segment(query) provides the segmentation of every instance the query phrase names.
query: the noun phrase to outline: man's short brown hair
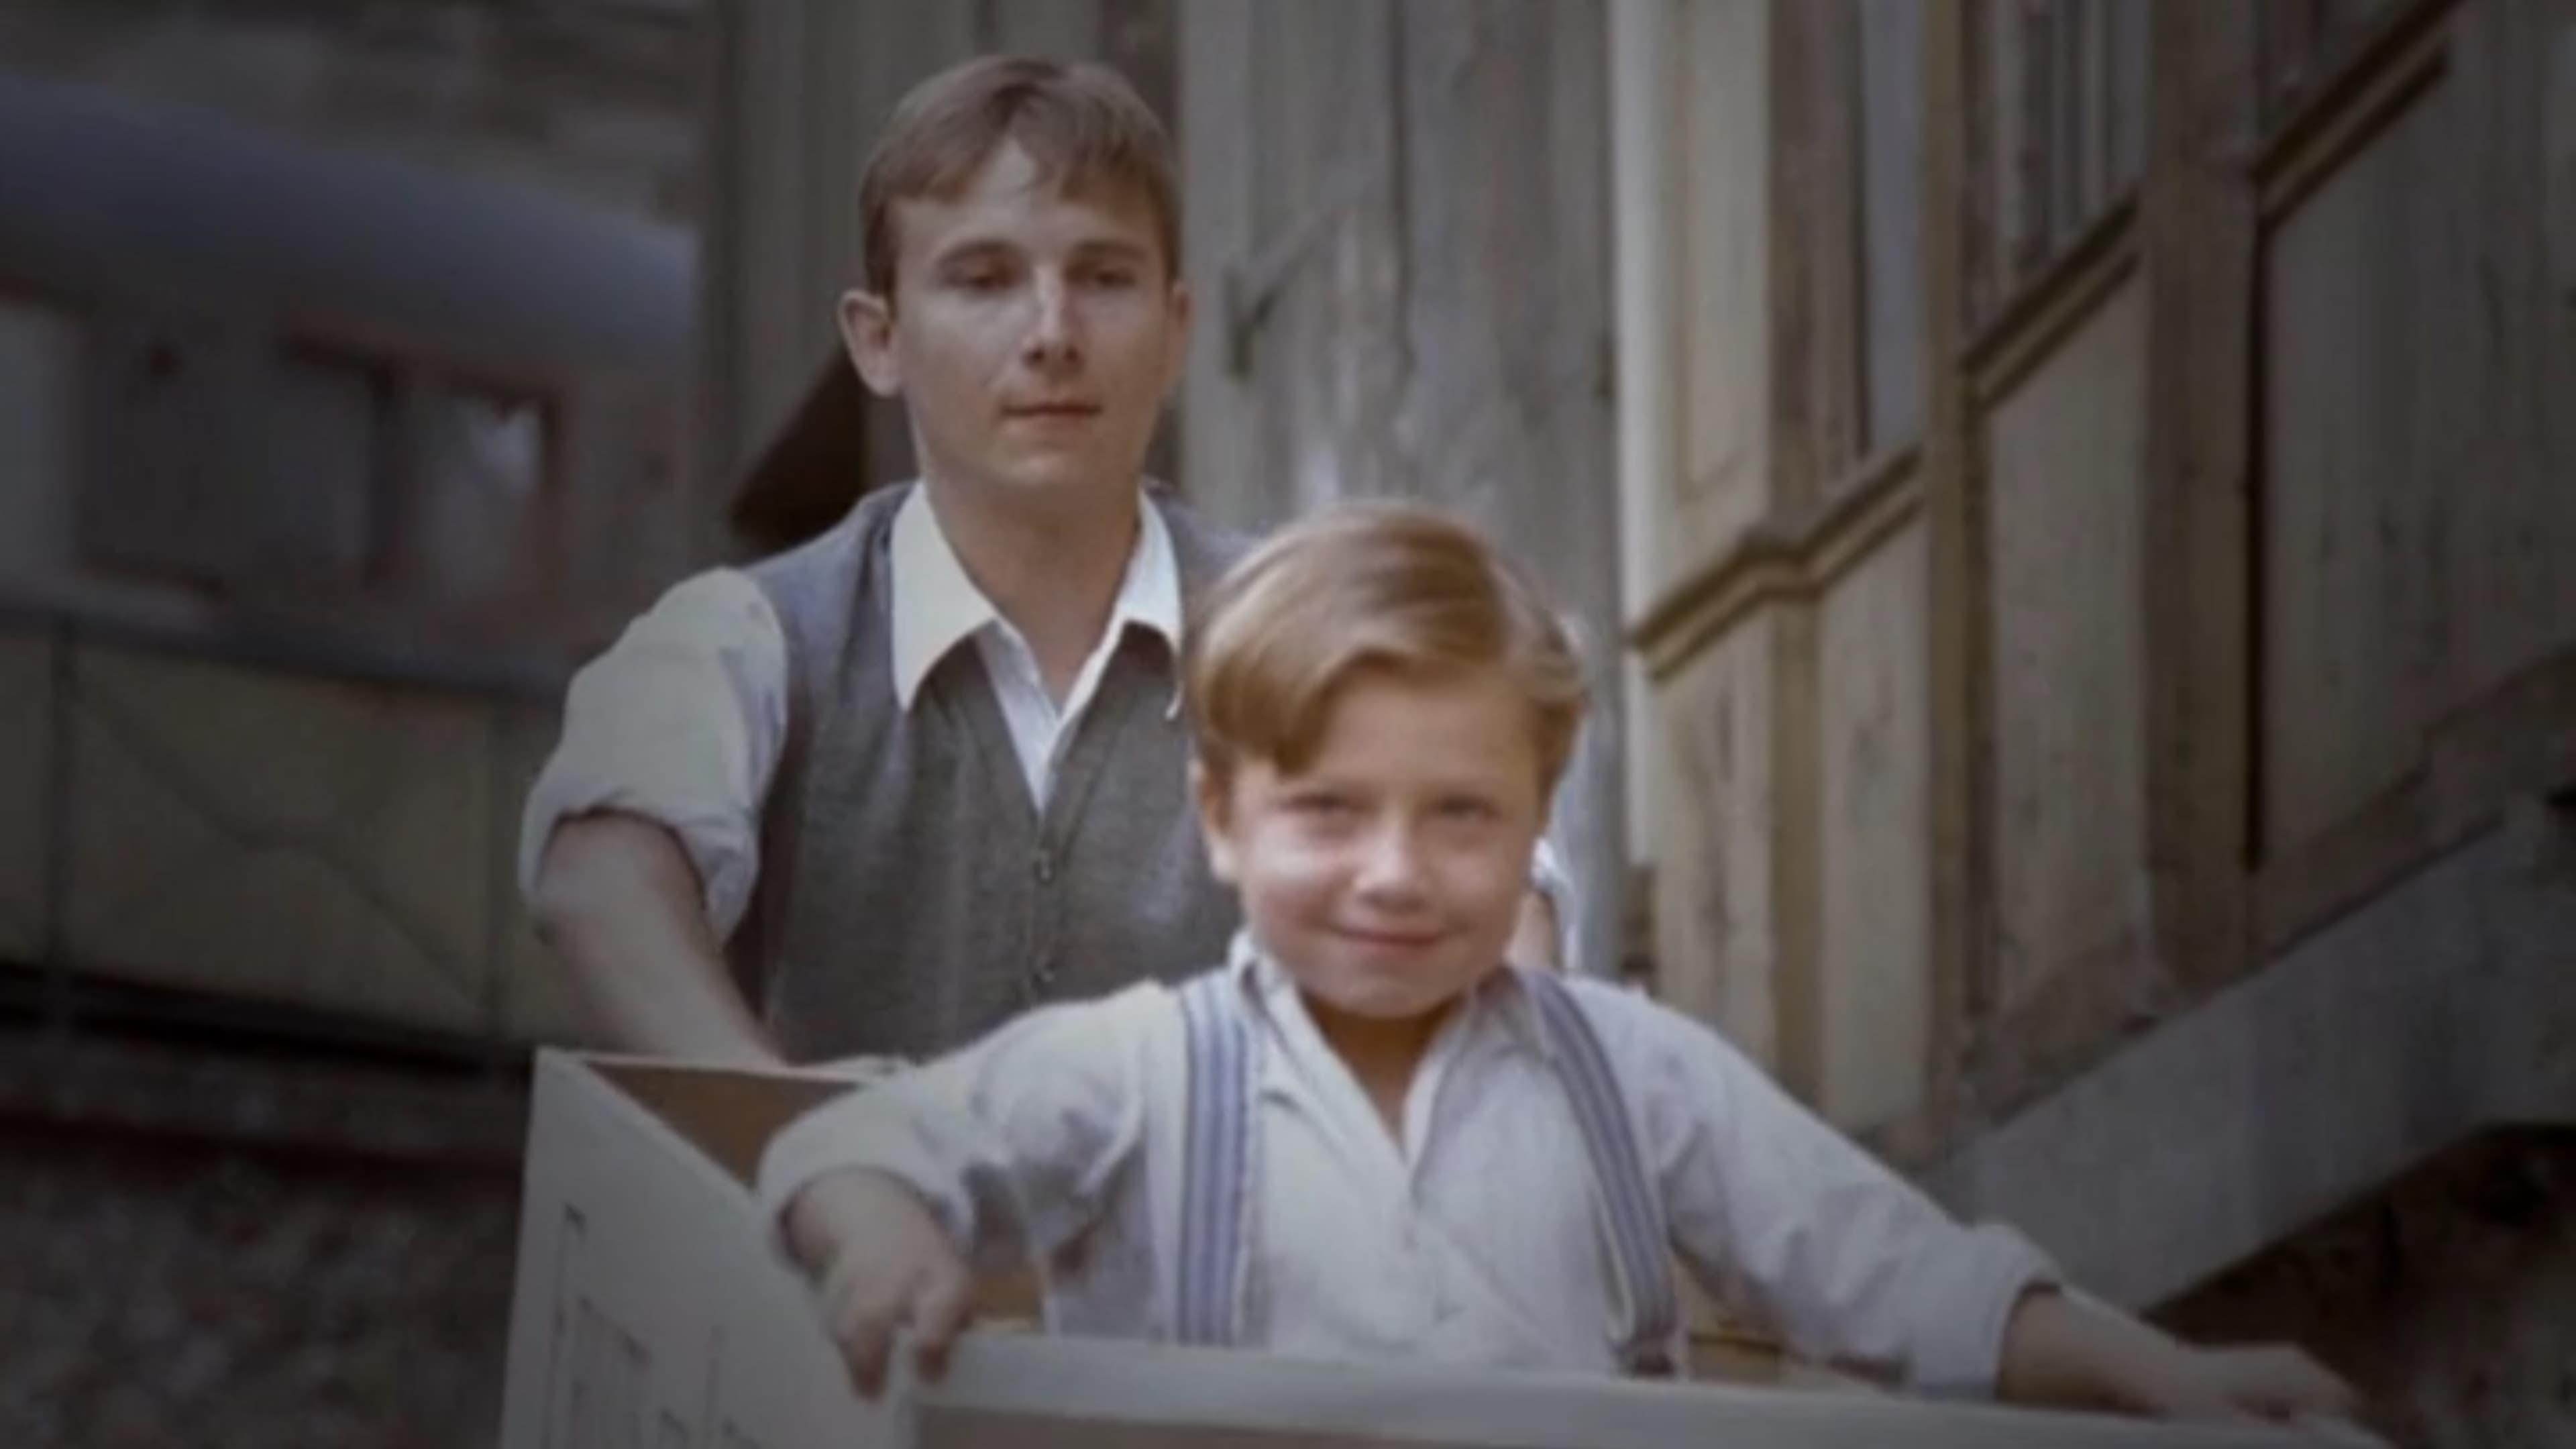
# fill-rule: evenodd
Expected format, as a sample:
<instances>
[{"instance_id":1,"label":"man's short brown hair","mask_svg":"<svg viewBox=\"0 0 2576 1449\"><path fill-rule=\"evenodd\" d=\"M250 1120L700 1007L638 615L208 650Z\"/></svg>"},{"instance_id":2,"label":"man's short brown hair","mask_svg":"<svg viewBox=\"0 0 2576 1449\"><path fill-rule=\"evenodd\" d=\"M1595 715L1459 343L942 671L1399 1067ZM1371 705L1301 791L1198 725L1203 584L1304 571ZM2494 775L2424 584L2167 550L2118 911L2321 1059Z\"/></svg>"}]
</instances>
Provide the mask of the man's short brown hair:
<instances>
[{"instance_id":1,"label":"man's short brown hair","mask_svg":"<svg viewBox=\"0 0 2576 1449\"><path fill-rule=\"evenodd\" d=\"M1186 698L1201 764L1220 779L1243 761L1260 761L1291 775L1307 767L1320 747L1338 691L1359 674L1380 670L1403 679L1440 679L1491 668L1504 672L1527 706L1543 796L1552 791L1568 759L1588 696L1577 650L1535 586L1501 557L1474 527L1419 506L1379 502L1342 505L1281 531L1237 564L1203 600L1185 635Z\"/></svg>"},{"instance_id":2,"label":"man's short brown hair","mask_svg":"<svg viewBox=\"0 0 2576 1449\"><path fill-rule=\"evenodd\" d=\"M1171 143L1163 124L1124 78L1104 65L1013 56L988 56L964 62L917 85L898 105L862 176L859 195L865 288L892 302L898 244L892 211L901 200L957 195L1004 141L1016 142L1034 164L1041 183L1068 194L1133 189L1152 211L1168 277L1179 272L1179 219Z\"/></svg>"}]
</instances>

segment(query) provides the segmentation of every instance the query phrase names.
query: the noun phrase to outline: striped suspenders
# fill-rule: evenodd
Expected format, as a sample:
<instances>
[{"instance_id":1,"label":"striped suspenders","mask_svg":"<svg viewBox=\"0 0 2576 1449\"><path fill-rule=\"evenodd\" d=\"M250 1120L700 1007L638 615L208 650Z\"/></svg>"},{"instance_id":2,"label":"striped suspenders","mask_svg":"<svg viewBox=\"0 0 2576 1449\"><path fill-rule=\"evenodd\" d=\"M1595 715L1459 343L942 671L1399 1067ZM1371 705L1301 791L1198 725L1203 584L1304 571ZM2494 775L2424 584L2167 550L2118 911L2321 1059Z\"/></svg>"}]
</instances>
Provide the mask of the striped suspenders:
<instances>
[{"instance_id":1,"label":"striped suspenders","mask_svg":"<svg viewBox=\"0 0 2576 1449\"><path fill-rule=\"evenodd\" d=\"M1245 1283L1258 1048L1228 972L1213 972L1191 981L1181 990L1189 1065L1173 1322L1174 1335L1182 1344L1225 1345L1235 1341ZM1550 973L1521 971L1518 978L1529 996L1587 1149L1599 1212L1624 1305L1612 1344L1627 1373L1642 1377L1671 1377L1676 1371L1669 1347L1679 1324L1679 1303L1667 1253L1667 1224L1606 1055L1568 986Z\"/></svg>"}]
</instances>

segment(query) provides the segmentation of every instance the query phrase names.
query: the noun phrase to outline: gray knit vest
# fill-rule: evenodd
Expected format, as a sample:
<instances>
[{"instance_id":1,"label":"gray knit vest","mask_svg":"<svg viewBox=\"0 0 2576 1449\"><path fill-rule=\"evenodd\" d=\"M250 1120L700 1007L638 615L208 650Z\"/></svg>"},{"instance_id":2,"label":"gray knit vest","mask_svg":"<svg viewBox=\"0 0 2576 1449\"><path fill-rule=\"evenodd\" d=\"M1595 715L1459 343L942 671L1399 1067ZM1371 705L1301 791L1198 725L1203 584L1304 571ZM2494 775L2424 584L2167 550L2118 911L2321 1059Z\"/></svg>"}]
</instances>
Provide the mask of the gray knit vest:
<instances>
[{"instance_id":1,"label":"gray knit vest","mask_svg":"<svg viewBox=\"0 0 2576 1449\"><path fill-rule=\"evenodd\" d=\"M1187 720L1177 711L1178 659L1152 630L1127 629L1060 759L1045 811L1035 811L979 650L955 648L930 671L908 712L897 703L891 668L889 534L909 485L875 491L826 535L749 568L778 615L786 645L790 690L786 739L762 815L762 861L751 905L728 950L738 981L791 1061L874 1053L920 1059L968 1042L1036 1003L1100 995L1147 977L1179 981L1222 957L1240 916L1232 894L1211 877L1187 787ZM1186 608L1240 552L1243 544L1157 497L1175 548Z\"/></svg>"}]
</instances>

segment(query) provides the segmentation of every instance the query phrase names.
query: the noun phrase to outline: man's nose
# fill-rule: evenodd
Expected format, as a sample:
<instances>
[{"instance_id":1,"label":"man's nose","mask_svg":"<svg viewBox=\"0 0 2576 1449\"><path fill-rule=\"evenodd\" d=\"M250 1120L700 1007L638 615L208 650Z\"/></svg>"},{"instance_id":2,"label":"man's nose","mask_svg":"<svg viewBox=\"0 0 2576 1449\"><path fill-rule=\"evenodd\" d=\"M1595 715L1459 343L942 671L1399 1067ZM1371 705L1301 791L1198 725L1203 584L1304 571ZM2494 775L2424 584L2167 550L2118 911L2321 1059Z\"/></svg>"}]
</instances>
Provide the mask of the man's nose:
<instances>
[{"instance_id":1,"label":"man's nose","mask_svg":"<svg viewBox=\"0 0 2576 1449\"><path fill-rule=\"evenodd\" d=\"M1061 274L1042 271L1035 278L1032 294L1032 313L1023 349L1032 365L1060 367L1080 357L1080 343L1078 322L1071 289Z\"/></svg>"}]
</instances>

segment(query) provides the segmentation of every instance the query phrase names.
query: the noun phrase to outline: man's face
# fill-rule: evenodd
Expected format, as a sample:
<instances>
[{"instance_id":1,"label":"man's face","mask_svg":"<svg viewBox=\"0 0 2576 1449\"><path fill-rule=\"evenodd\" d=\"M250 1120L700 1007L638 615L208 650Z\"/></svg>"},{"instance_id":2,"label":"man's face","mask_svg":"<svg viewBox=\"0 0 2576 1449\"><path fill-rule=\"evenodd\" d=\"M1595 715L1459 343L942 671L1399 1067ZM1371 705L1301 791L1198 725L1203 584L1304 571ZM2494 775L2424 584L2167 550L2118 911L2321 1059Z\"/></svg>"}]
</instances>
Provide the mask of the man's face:
<instances>
[{"instance_id":1,"label":"man's face","mask_svg":"<svg viewBox=\"0 0 2576 1449\"><path fill-rule=\"evenodd\" d=\"M1415 1020L1437 1012L1503 962L1518 915L1545 809L1528 709L1506 675L1488 669L1453 679L1421 680L1364 672L1342 686L1315 758L1294 775L1260 762L1240 762L1226 778L1200 775L1200 807L1217 875L1237 886L1252 933L1299 986L1320 1018L1332 1012L1379 1021Z\"/></svg>"},{"instance_id":2,"label":"man's face","mask_svg":"<svg viewBox=\"0 0 2576 1449\"><path fill-rule=\"evenodd\" d=\"M895 204L895 294L890 300L854 292L843 300L841 319L851 356L873 389L905 398L925 472L957 487L1064 498L1124 496L1134 486L1160 410L1184 363L1188 313L1187 291L1170 275L1148 202L1122 189L1072 196L1042 181L1019 145L1005 141L955 198L921 197Z\"/></svg>"}]
</instances>

